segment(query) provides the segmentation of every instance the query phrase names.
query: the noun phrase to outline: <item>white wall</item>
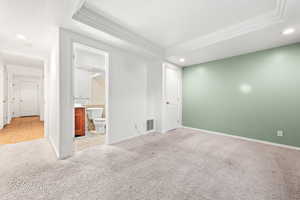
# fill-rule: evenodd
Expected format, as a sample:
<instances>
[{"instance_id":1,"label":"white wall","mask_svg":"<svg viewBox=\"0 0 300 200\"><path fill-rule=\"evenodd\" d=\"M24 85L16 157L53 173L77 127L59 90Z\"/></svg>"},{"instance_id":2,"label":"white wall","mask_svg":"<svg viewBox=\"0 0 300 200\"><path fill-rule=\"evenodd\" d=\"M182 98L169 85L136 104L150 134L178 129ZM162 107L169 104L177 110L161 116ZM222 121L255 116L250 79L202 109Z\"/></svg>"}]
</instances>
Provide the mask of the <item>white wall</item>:
<instances>
[{"instance_id":1,"label":"white wall","mask_svg":"<svg viewBox=\"0 0 300 200\"><path fill-rule=\"evenodd\" d=\"M155 127L156 131L161 132L162 124L161 125L162 115L161 107L162 101L162 62L158 61L151 63L151 65L147 68L147 101L148 99L147 106L147 118L154 118L155 120Z\"/></svg>"},{"instance_id":2,"label":"white wall","mask_svg":"<svg viewBox=\"0 0 300 200\"><path fill-rule=\"evenodd\" d=\"M2 129L4 125L4 108L3 104L4 96L4 63L0 54L0 129Z\"/></svg>"},{"instance_id":3,"label":"white wall","mask_svg":"<svg viewBox=\"0 0 300 200\"><path fill-rule=\"evenodd\" d=\"M90 104L93 105L105 105L106 98L106 94L105 80L105 76L104 74L102 75L92 79L91 82L91 95Z\"/></svg>"},{"instance_id":4,"label":"white wall","mask_svg":"<svg viewBox=\"0 0 300 200\"><path fill-rule=\"evenodd\" d=\"M72 43L75 42L79 43L106 51L110 55L109 76L109 93L108 97L109 103L109 126L108 143L114 143L146 133L145 132L145 123L149 113L159 115L157 111L153 111L155 106L148 106L148 92L149 88L147 84L155 82L155 76L151 76L152 80L148 83L148 76L149 68L156 66L155 73L159 74L159 68L162 66L160 61L150 60L134 54L108 45L79 34L64 29L60 29L59 40L60 40L59 55L60 65L59 70L59 90L60 94L59 102L60 106L59 115L59 119L64 122L59 125L60 142L59 147L59 158L64 158L73 155L73 113L72 82ZM159 99L158 94L152 101L156 101ZM152 89L159 88L159 83ZM152 105L158 105L158 102L153 102Z\"/></svg>"},{"instance_id":5,"label":"white wall","mask_svg":"<svg viewBox=\"0 0 300 200\"><path fill-rule=\"evenodd\" d=\"M49 72L50 62L51 52L48 56L48 58L45 58L44 61L44 69L43 86L44 99L43 103L44 109L44 117L43 115L44 123L44 133L45 137L49 139L49 104L52 102L49 102L49 90L50 92L49 86L50 88L49 81Z\"/></svg>"},{"instance_id":6,"label":"white wall","mask_svg":"<svg viewBox=\"0 0 300 200\"><path fill-rule=\"evenodd\" d=\"M74 97L77 98L85 98L90 99L91 95L91 82L92 76L91 78L92 73L82 69L74 68Z\"/></svg>"},{"instance_id":7,"label":"white wall","mask_svg":"<svg viewBox=\"0 0 300 200\"><path fill-rule=\"evenodd\" d=\"M46 67L46 83L47 87L46 94L47 98L46 109L47 110L46 115L46 130L49 140L52 145L55 152L58 158L60 158L60 138L61 136L59 127L60 123L60 118L59 89L59 82L60 84L59 75L59 66L60 68L59 59L59 47L58 32L53 47L48 61Z\"/></svg>"}]
</instances>

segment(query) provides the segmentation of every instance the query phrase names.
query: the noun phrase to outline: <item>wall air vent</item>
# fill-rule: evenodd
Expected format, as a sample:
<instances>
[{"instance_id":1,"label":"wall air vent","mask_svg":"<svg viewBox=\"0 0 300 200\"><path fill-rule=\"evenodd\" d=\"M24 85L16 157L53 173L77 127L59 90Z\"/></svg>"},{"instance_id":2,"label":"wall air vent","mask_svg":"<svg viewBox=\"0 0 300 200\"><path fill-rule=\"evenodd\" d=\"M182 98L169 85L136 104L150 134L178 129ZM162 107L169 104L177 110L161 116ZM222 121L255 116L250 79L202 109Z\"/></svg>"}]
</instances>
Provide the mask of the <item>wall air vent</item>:
<instances>
[{"instance_id":1,"label":"wall air vent","mask_svg":"<svg viewBox=\"0 0 300 200\"><path fill-rule=\"evenodd\" d=\"M153 119L148 119L146 123L146 131L149 132L150 132L154 131L155 127L155 120Z\"/></svg>"}]
</instances>

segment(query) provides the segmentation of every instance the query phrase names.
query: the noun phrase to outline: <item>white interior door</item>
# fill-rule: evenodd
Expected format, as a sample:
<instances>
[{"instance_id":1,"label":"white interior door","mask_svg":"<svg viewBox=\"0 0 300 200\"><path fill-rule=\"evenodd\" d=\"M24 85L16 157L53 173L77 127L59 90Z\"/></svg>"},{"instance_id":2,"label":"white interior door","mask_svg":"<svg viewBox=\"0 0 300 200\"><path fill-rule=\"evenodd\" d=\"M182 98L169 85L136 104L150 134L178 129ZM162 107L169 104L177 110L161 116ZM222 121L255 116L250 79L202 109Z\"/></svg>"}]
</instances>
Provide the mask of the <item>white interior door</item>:
<instances>
[{"instance_id":1,"label":"white interior door","mask_svg":"<svg viewBox=\"0 0 300 200\"><path fill-rule=\"evenodd\" d=\"M30 82L21 82L23 83L19 85L20 93L20 116L29 116L38 115L38 86L36 83Z\"/></svg>"},{"instance_id":2,"label":"white interior door","mask_svg":"<svg viewBox=\"0 0 300 200\"><path fill-rule=\"evenodd\" d=\"M165 99L164 105L165 109L164 114L164 130L167 131L177 128L180 126L180 87L180 70L175 67L167 65L166 64L164 70L165 68L164 89L164 101Z\"/></svg>"}]
</instances>

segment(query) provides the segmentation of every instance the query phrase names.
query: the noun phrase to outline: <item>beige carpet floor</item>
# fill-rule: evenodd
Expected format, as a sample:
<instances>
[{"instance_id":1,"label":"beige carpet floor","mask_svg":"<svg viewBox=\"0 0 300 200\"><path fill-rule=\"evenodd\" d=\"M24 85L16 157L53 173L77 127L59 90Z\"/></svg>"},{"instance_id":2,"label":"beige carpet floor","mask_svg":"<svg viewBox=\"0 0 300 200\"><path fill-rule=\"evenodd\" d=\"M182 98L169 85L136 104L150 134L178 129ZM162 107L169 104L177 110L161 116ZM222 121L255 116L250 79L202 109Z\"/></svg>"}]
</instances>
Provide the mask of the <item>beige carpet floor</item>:
<instances>
[{"instance_id":1,"label":"beige carpet floor","mask_svg":"<svg viewBox=\"0 0 300 200\"><path fill-rule=\"evenodd\" d=\"M88 148L99 145L101 145L105 144L105 137L107 137L103 134L89 134L88 136L76 138L75 139L74 144L75 142L75 151L81 151Z\"/></svg>"},{"instance_id":2,"label":"beige carpet floor","mask_svg":"<svg viewBox=\"0 0 300 200\"><path fill-rule=\"evenodd\" d=\"M91 199L106 200L300 200L300 151L292 150L220 136L207 134L187 129L179 129L165 134L151 134L132 139L116 145L110 146L103 145L92 147L76 153L75 157L60 161L56 160L50 146L45 139L11 145L0 146L0 200L34 200L38 199L85 200Z\"/></svg>"}]
</instances>

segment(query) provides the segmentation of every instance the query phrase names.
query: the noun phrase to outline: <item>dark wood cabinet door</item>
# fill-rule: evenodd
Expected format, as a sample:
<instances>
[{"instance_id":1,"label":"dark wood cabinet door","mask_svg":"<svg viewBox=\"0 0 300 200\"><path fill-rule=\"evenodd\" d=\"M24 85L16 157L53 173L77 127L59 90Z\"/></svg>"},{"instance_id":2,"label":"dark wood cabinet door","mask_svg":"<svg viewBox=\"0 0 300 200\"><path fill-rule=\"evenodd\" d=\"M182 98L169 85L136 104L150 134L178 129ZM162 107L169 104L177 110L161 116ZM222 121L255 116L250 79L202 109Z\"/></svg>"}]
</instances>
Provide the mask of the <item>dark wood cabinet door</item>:
<instances>
[{"instance_id":1,"label":"dark wood cabinet door","mask_svg":"<svg viewBox=\"0 0 300 200\"><path fill-rule=\"evenodd\" d=\"M75 108L75 136L85 136L85 108Z\"/></svg>"}]
</instances>

